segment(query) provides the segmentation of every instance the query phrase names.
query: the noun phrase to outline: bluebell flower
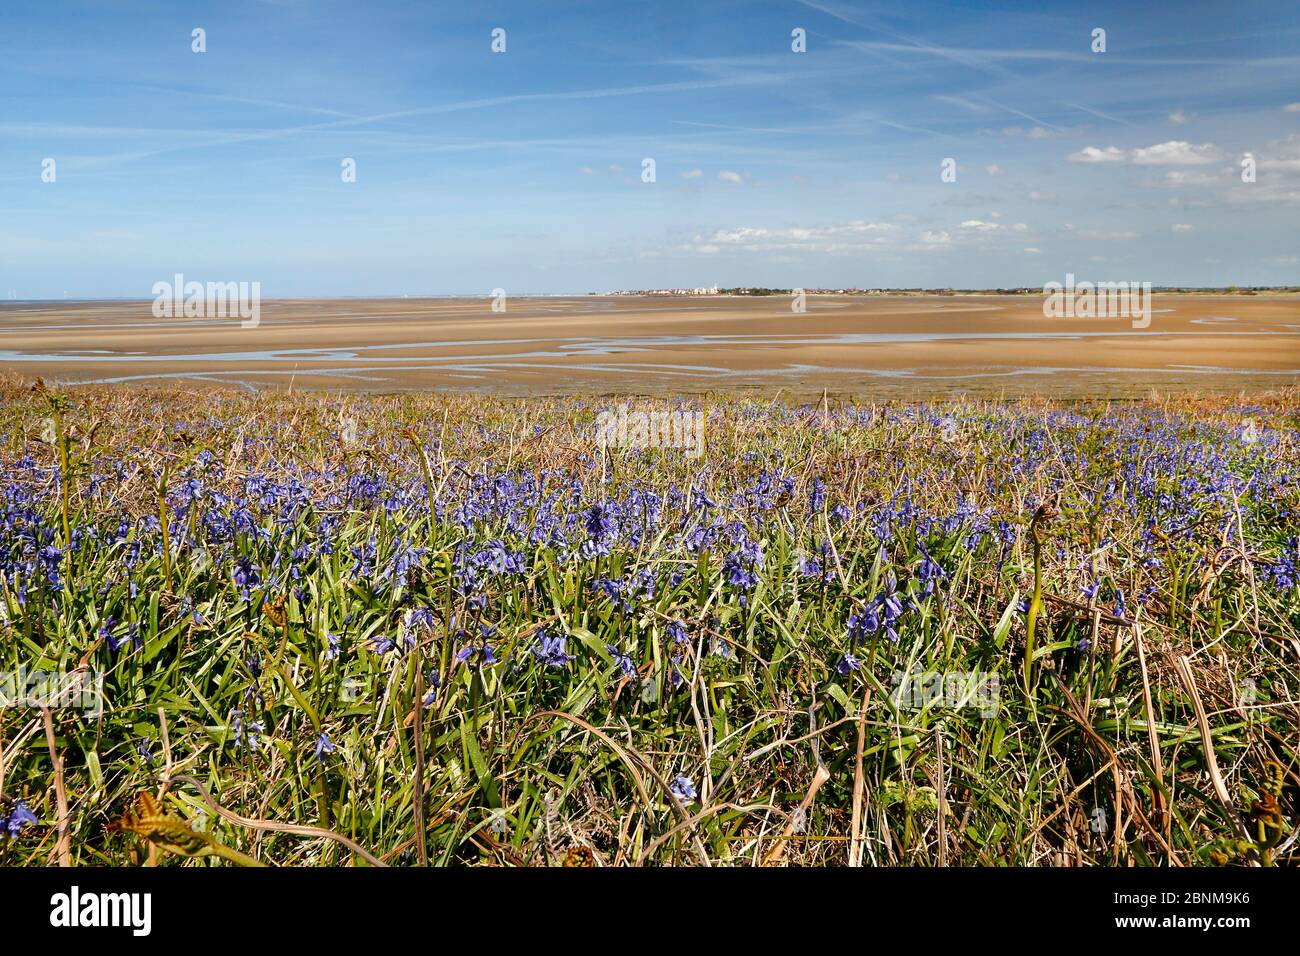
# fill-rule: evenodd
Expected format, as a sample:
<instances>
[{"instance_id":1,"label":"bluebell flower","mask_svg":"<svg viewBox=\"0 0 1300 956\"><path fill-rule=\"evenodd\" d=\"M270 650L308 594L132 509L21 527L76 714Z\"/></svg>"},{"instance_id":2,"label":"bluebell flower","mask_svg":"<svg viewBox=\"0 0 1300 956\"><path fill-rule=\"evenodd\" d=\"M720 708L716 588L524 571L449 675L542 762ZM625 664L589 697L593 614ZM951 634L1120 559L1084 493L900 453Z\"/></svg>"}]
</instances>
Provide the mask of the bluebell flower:
<instances>
[{"instance_id":1,"label":"bluebell flower","mask_svg":"<svg viewBox=\"0 0 1300 956\"><path fill-rule=\"evenodd\" d=\"M757 584L757 575L744 562L743 556L738 552L732 552L727 555L724 561L723 573L727 581L731 586L741 590L749 590Z\"/></svg>"},{"instance_id":2,"label":"bluebell flower","mask_svg":"<svg viewBox=\"0 0 1300 956\"><path fill-rule=\"evenodd\" d=\"M421 630L433 630L435 619L433 610L429 608L414 608L408 611L403 626L403 633L404 643L409 647L414 647L417 642L416 634Z\"/></svg>"},{"instance_id":3,"label":"bluebell flower","mask_svg":"<svg viewBox=\"0 0 1300 956\"><path fill-rule=\"evenodd\" d=\"M878 631L880 626L879 616L875 606L871 605L865 609L850 616L848 623L848 635L854 642L859 642Z\"/></svg>"},{"instance_id":4,"label":"bluebell flower","mask_svg":"<svg viewBox=\"0 0 1300 956\"><path fill-rule=\"evenodd\" d=\"M24 826L37 824L38 819L23 800L19 799L14 804L12 809L8 815L0 817L0 831L10 839L17 838Z\"/></svg>"},{"instance_id":5,"label":"bluebell flower","mask_svg":"<svg viewBox=\"0 0 1300 956\"><path fill-rule=\"evenodd\" d=\"M946 573L939 564L935 562L924 545L918 543L924 558L918 568L917 575L923 586L923 593L928 594L933 592L938 582L946 578Z\"/></svg>"},{"instance_id":6,"label":"bluebell flower","mask_svg":"<svg viewBox=\"0 0 1300 956\"><path fill-rule=\"evenodd\" d=\"M331 741L327 733L323 732L318 735L315 747L315 757L319 762L324 763L326 754L331 754L335 752L336 748L335 744Z\"/></svg>"},{"instance_id":7,"label":"bluebell flower","mask_svg":"<svg viewBox=\"0 0 1300 956\"><path fill-rule=\"evenodd\" d=\"M463 663L472 661L474 657L478 656L480 664L487 665L498 663L493 647L485 643L476 646L472 644L464 646L457 654L457 660Z\"/></svg>"},{"instance_id":8,"label":"bluebell flower","mask_svg":"<svg viewBox=\"0 0 1300 956\"><path fill-rule=\"evenodd\" d=\"M670 791L674 797L683 802L697 799L697 792L693 783L686 775L677 775L672 782L670 787Z\"/></svg>"},{"instance_id":9,"label":"bluebell flower","mask_svg":"<svg viewBox=\"0 0 1300 956\"><path fill-rule=\"evenodd\" d=\"M116 618L109 615L100 625L97 631L97 638L101 640L105 641L110 651L115 652L125 640L113 637L112 631L116 625Z\"/></svg>"},{"instance_id":10,"label":"bluebell flower","mask_svg":"<svg viewBox=\"0 0 1300 956\"><path fill-rule=\"evenodd\" d=\"M350 574L353 578L367 578L372 574L377 554L377 544L376 539L372 537L361 546L354 546L350 548L354 561Z\"/></svg>"},{"instance_id":11,"label":"bluebell flower","mask_svg":"<svg viewBox=\"0 0 1300 956\"><path fill-rule=\"evenodd\" d=\"M585 529L592 539L603 539L613 535L617 526L612 513L608 506L603 504L596 504L588 510L585 520Z\"/></svg>"},{"instance_id":12,"label":"bluebell flower","mask_svg":"<svg viewBox=\"0 0 1300 956\"><path fill-rule=\"evenodd\" d=\"M253 563L249 558L242 556L236 559L235 566L232 571L232 578L237 587L241 589L242 595L245 600L249 599L251 589L258 587L261 582L260 574L261 568Z\"/></svg>"},{"instance_id":13,"label":"bluebell flower","mask_svg":"<svg viewBox=\"0 0 1300 956\"><path fill-rule=\"evenodd\" d=\"M438 692L441 686L441 678L439 674L435 672L429 675L427 686L428 688L422 701L423 707L428 708L433 705L437 698Z\"/></svg>"},{"instance_id":14,"label":"bluebell flower","mask_svg":"<svg viewBox=\"0 0 1300 956\"><path fill-rule=\"evenodd\" d=\"M822 576L822 568L820 560L815 556L804 556L800 555L796 562L796 569L801 576L807 578L816 578Z\"/></svg>"},{"instance_id":15,"label":"bluebell flower","mask_svg":"<svg viewBox=\"0 0 1300 956\"><path fill-rule=\"evenodd\" d=\"M880 605L884 613L884 619L887 624L891 624L899 618L902 614L904 609L900 600L892 591L881 598Z\"/></svg>"},{"instance_id":16,"label":"bluebell flower","mask_svg":"<svg viewBox=\"0 0 1300 956\"><path fill-rule=\"evenodd\" d=\"M382 655L386 654L395 649L396 645L396 641L392 638L381 634L376 634L366 639L366 643L367 647L376 654Z\"/></svg>"},{"instance_id":17,"label":"bluebell flower","mask_svg":"<svg viewBox=\"0 0 1300 956\"><path fill-rule=\"evenodd\" d=\"M261 721L254 721L244 722L244 710L233 710L232 714L233 718L232 727L234 731L236 747L247 747L255 751L260 749L260 735L264 733L265 727Z\"/></svg>"},{"instance_id":18,"label":"bluebell flower","mask_svg":"<svg viewBox=\"0 0 1300 956\"><path fill-rule=\"evenodd\" d=\"M607 644L607 650L620 669L622 676L635 682L639 676L631 656L619 650L616 645L611 644Z\"/></svg>"},{"instance_id":19,"label":"bluebell flower","mask_svg":"<svg viewBox=\"0 0 1300 956\"><path fill-rule=\"evenodd\" d=\"M532 649L533 656L545 666L553 668L563 668L574 657L566 653L566 637L562 635L552 635L544 628L537 632L537 643Z\"/></svg>"},{"instance_id":20,"label":"bluebell flower","mask_svg":"<svg viewBox=\"0 0 1300 956\"><path fill-rule=\"evenodd\" d=\"M411 546L405 542L399 542L396 551L388 569L385 574L385 578L395 587L406 587L411 571L418 568L422 557L426 552L427 548L415 547Z\"/></svg>"}]
</instances>

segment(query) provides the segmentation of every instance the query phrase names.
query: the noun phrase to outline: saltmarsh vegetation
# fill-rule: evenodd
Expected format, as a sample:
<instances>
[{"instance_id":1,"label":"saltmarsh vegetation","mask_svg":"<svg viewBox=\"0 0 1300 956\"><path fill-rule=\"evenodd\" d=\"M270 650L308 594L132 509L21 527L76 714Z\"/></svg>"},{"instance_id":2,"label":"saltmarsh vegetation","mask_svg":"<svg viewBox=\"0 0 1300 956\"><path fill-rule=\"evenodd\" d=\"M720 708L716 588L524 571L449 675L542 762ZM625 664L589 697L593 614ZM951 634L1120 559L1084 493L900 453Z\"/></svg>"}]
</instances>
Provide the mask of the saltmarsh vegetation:
<instances>
[{"instance_id":1,"label":"saltmarsh vegetation","mask_svg":"<svg viewBox=\"0 0 1300 956\"><path fill-rule=\"evenodd\" d=\"M346 396L89 388L61 394L9 384L0 417L3 520L0 524L0 670L102 678L102 710L20 705L0 710L0 862L9 864L300 865L452 864L1269 865L1294 860L1300 766L1297 392L1249 399L1160 399L1110 404L958 401L928 405L704 399L707 451L695 460L674 449L600 448L597 400L496 400L459 396Z\"/></svg>"}]
</instances>

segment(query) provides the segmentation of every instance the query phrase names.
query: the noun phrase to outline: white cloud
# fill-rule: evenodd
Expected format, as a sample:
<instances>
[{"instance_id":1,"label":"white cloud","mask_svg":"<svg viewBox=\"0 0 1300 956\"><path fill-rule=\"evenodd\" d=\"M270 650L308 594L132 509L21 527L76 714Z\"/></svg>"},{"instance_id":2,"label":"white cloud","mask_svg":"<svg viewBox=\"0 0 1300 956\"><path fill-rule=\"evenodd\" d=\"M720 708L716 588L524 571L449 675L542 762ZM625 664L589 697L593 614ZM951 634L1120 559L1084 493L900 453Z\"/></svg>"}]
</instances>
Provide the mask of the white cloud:
<instances>
[{"instance_id":1,"label":"white cloud","mask_svg":"<svg viewBox=\"0 0 1300 956\"><path fill-rule=\"evenodd\" d=\"M1290 103L1283 107L1284 111L1289 112L1300 112L1300 102L1296 102L1294 103Z\"/></svg>"},{"instance_id":2,"label":"white cloud","mask_svg":"<svg viewBox=\"0 0 1300 956\"><path fill-rule=\"evenodd\" d=\"M762 226L725 227L697 235L672 249L678 253L762 255L775 262L777 256L793 257L789 262L808 255L854 256L875 254L892 255L908 252L941 252L954 248L987 249L1001 247L1010 252L1013 247L998 240L1014 237L1018 245L1034 241L1027 223L1000 223L982 219L967 219L948 229L903 226L887 221L854 220L807 226L766 227Z\"/></svg>"},{"instance_id":3,"label":"white cloud","mask_svg":"<svg viewBox=\"0 0 1300 956\"><path fill-rule=\"evenodd\" d=\"M689 170L682 173L682 177L686 179L693 179L700 178L703 174L702 170L698 168Z\"/></svg>"},{"instance_id":4,"label":"white cloud","mask_svg":"<svg viewBox=\"0 0 1300 956\"><path fill-rule=\"evenodd\" d=\"M1029 193L1027 198L1031 201L1051 203L1056 201L1057 197L1055 193L1047 192L1042 192L1034 190Z\"/></svg>"},{"instance_id":5,"label":"white cloud","mask_svg":"<svg viewBox=\"0 0 1300 956\"><path fill-rule=\"evenodd\" d=\"M830 232L864 233L895 232L900 228L892 223L879 223L856 220L841 226L828 227Z\"/></svg>"},{"instance_id":6,"label":"white cloud","mask_svg":"<svg viewBox=\"0 0 1300 956\"><path fill-rule=\"evenodd\" d=\"M1100 163L1123 162L1126 157L1126 153L1114 146L1110 146L1103 149L1096 147L1089 146L1078 152L1071 154L1067 157L1070 162L1095 164Z\"/></svg>"},{"instance_id":7,"label":"white cloud","mask_svg":"<svg viewBox=\"0 0 1300 956\"><path fill-rule=\"evenodd\" d=\"M585 175L593 175L595 171L591 167L587 166L579 167L579 172Z\"/></svg>"},{"instance_id":8,"label":"white cloud","mask_svg":"<svg viewBox=\"0 0 1300 956\"><path fill-rule=\"evenodd\" d=\"M1195 186L1210 185L1216 182L1218 177L1214 174L1198 172L1187 172L1179 170L1169 170L1165 176L1165 183L1170 186Z\"/></svg>"},{"instance_id":9,"label":"white cloud","mask_svg":"<svg viewBox=\"0 0 1300 956\"><path fill-rule=\"evenodd\" d=\"M1171 227L1173 232L1178 233L1188 233L1193 231L1194 227L1189 224L1175 224Z\"/></svg>"},{"instance_id":10,"label":"white cloud","mask_svg":"<svg viewBox=\"0 0 1300 956\"><path fill-rule=\"evenodd\" d=\"M719 171L718 178L723 181L735 184L742 184L743 178L739 173L728 170Z\"/></svg>"},{"instance_id":11,"label":"white cloud","mask_svg":"<svg viewBox=\"0 0 1300 956\"><path fill-rule=\"evenodd\" d=\"M1300 133L1293 133L1283 139L1266 143L1256 155L1257 167L1261 174L1259 180L1245 188L1231 190L1223 195L1227 201L1239 204L1300 205Z\"/></svg>"},{"instance_id":12,"label":"white cloud","mask_svg":"<svg viewBox=\"0 0 1300 956\"><path fill-rule=\"evenodd\" d=\"M716 230L710 235L697 235L691 243L684 246L683 250L714 254L723 249L771 253L783 252L790 253L806 252L838 254L864 251L874 248L891 247L902 231L898 225L855 220L849 222L813 227L792 227L780 229L761 227L740 227Z\"/></svg>"},{"instance_id":13,"label":"white cloud","mask_svg":"<svg viewBox=\"0 0 1300 956\"><path fill-rule=\"evenodd\" d=\"M1180 108L1170 113L1168 116L1169 121L1175 124L1180 125L1185 124L1188 120L1187 114Z\"/></svg>"},{"instance_id":14,"label":"white cloud","mask_svg":"<svg viewBox=\"0 0 1300 956\"><path fill-rule=\"evenodd\" d=\"M1294 256L1279 256L1266 259L1264 261L1271 264L1284 265L1295 265L1300 262L1300 257Z\"/></svg>"},{"instance_id":15,"label":"white cloud","mask_svg":"<svg viewBox=\"0 0 1300 956\"><path fill-rule=\"evenodd\" d=\"M1300 172L1300 133L1293 133L1284 139L1266 144L1257 161L1258 169L1271 172L1292 173Z\"/></svg>"},{"instance_id":16,"label":"white cloud","mask_svg":"<svg viewBox=\"0 0 1300 956\"><path fill-rule=\"evenodd\" d=\"M1041 250L1037 248L1033 247L1027 247L1022 251L1027 254L1034 255L1040 254Z\"/></svg>"},{"instance_id":17,"label":"white cloud","mask_svg":"<svg viewBox=\"0 0 1300 956\"><path fill-rule=\"evenodd\" d=\"M1052 131L1040 125L1036 125L1026 130L1024 127L1014 126L1005 127L1001 129L1002 135L1012 138L1023 136L1027 136L1032 139L1039 140L1049 138L1053 135Z\"/></svg>"},{"instance_id":18,"label":"white cloud","mask_svg":"<svg viewBox=\"0 0 1300 956\"><path fill-rule=\"evenodd\" d=\"M1002 171L1001 167L996 164L990 164L985 167L985 172L990 176L994 176L999 175Z\"/></svg>"},{"instance_id":19,"label":"white cloud","mask_svg":"<svg viewBox=\"0 0 1300 956\"><path fill-rule=\"evenodd\" d=\"M1220 149L1212 143L1194 144L1187 141L1172 140L1147 147L1138 147L1130 151L1122 150L1114 146L1103 148L1088 146L1066 158L1071 162L1092 164L1128 162L1141 166L1199 166L1221 161L1224 157Z\"/></svg>"},{"instance_id":20,"label":"white cloud","mask_svg":"<svg viewBox=\"0 0 1300 956\"><path fill-rule=\"evenodd\" d=\"M1115 231L1085 230L1079 233L1082 239L1094 241L1130 241L1138 238L1137 233L1130 231Z\"/></svg>"},{"instance_id":21,"label":"white cloud","mask_svg":"<svg viewBox=\"0 0 1300 956\"><path fill-rule=\"evenodd\" d=\"M730 230L717 230L712 237L713 241L730 244L747 243L768 238L772 235L772 231L762 228L742 227Z\"/></svg>"},{"instance_id":22,"label":"white cloud","mask_svg":"<svg viewBox=\"0 0 1300 956\"><path fill-rule=\"evenodd\" d=\"M1132 162L1137 165L1179 166L1209 164L1221 158L1221 154L1217 147L1210 143L1195 145L1188 142L1174 140L1144 148L1138 148L1133 151Z\"/></svg>"},{"instance_id":23,"label":"white cloud","mask_svg":"<svg viewBox=\"0 0 1300 956\"><path fill-rule=\"evenodd\" d=\"M1263 204L1276 206L1281 205L1300 205L1300 185L1276 184L1267 184L1260 183L1249 188L1230 192L1224 195L1227 202L1239 204Z\"/></svg>"}]
</instances>

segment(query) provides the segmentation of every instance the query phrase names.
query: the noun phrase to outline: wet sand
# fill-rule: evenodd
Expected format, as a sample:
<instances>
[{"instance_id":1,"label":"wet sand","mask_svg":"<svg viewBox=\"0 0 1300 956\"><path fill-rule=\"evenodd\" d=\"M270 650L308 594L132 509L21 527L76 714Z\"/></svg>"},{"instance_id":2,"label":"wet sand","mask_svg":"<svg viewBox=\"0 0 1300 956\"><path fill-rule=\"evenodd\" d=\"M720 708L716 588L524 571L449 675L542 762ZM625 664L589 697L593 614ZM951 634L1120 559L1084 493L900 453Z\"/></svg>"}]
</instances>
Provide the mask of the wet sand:
<instances>
[{"instance_id":1,"label":"wet sand","mask_svg":"<svg viewBox=\"0 0 1300 956\"><path fill-rule=\"evenodd\" d=\"M788 297L578 297L510 299L506 313L493 313L489 299L264 300L258 328L242 329L238 318L155 319L149 302L0 303L0 371L60 383L111 382L366 390L443 389L511 394L697 393L711 390L915 396L949 393L1125 396L1143 390L1246 391L1300 383L1300 296L1155 296L1149 328L1135 329L1128 318L1044 318L1041 296L808 296L806 314L793 314Z\"/></svg>"}]
</instances>

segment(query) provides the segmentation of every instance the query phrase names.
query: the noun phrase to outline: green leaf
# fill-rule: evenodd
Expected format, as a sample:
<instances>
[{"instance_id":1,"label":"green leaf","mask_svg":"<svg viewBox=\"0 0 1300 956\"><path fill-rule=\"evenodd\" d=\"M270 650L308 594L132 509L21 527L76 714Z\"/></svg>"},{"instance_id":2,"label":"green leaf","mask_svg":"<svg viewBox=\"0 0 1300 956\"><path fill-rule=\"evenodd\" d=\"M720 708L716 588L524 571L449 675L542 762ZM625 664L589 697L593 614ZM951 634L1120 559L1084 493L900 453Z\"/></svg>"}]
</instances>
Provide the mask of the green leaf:
<instances>
[{"instance_id":1,"label":"green leaf","mask_svg":"<svg viewBox=\"0 0 1300 956\"><path fill-rule=\"evenodd\" d=\"M462 747L475 772L479 786L484 791L490 808L500 808L497 782L490 772L477 741L471 731L468 723L461 723L460 728Z\"/></svg>"}]
</instances>

